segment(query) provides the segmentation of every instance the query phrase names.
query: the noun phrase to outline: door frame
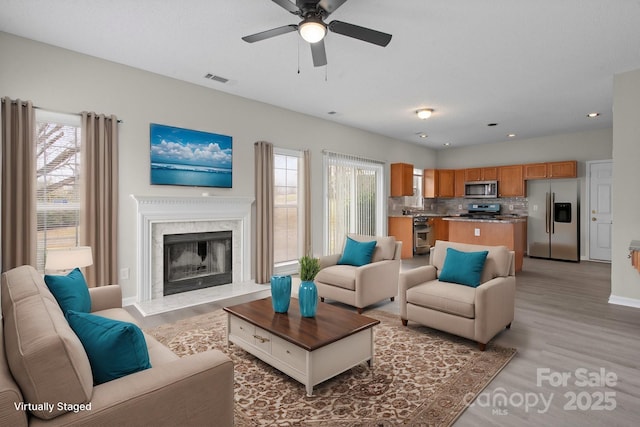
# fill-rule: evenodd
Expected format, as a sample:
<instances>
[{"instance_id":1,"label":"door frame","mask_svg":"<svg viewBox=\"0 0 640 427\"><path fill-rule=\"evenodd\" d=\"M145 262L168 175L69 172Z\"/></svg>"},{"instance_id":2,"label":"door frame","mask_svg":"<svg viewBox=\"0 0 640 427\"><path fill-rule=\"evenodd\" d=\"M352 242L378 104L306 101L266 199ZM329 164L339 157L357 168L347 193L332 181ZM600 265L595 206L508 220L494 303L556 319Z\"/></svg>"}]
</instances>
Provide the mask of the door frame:
<instances>
[{"instance_id":1,"label":"door frame","mask_svg":"<svg viewBox=\"0 0 640 427\"><path fill-rule=\"evenodd\" d=\"M612 168L612 174L614 165L612 159L606 159L600 160L587 161L585 162L586 170L585 169L586 185L585 196L586 202L584 211L586 228L585 226L585 235L586 239L585 250L587 260L594 262L610 263L610 261L596 259L592 259L590 251L591 235L590 219L591 199L591 180L590 167L592 164L605 163L610 163ZM613 205L612 207L612 217L613 215Z\"/></svg>"}]
</instances>

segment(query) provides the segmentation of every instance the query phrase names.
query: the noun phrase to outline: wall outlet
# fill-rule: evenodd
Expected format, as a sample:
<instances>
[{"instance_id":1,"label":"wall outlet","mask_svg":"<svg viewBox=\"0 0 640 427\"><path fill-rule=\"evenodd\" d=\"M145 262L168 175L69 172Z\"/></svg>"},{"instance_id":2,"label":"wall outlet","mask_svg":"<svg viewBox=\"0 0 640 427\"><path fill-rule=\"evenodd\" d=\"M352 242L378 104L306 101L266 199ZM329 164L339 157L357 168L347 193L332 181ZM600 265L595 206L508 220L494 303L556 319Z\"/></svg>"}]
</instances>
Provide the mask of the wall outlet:
<instances>
[{"instance_id":1,"label":"wall outlet","mask_svg":"<svg viewBox=\"0 0 640 427\"><path fill-rule=\"evenodd\" d=\"M121 268L120 271L120 279L123 280L128 280L130 276L130 272L129 268Z\"/></svg>"},{"instance_id":2,"label":"wall outlet","mask_svg":"<svg viewBox=\"0 0 640 427\"><path fill-rule=\"evenodd\" d=\"M480 237L480 230L479 228L475 228L474 231L474 236L478 237L479 235Z\"/></svg>"},{"instance_id":3,"label":"wall outlet","mask_svg":"<svg viewBox=\"0 0 640 427\"><path fill-rule=\"evenodd\" d=\"M458 210L462 210L462 204L458 204Z\"/></svg>"},{"instance_id":4,"label":"wall outlet","mask_svg":"<svg viewBox=\"0 0 640 427\"><path fill-rule=\"evenodd\" d=\"M514 207L511 203L509 206L509 210L512 211L513 211Z\"/></svg>"}]
</instances>

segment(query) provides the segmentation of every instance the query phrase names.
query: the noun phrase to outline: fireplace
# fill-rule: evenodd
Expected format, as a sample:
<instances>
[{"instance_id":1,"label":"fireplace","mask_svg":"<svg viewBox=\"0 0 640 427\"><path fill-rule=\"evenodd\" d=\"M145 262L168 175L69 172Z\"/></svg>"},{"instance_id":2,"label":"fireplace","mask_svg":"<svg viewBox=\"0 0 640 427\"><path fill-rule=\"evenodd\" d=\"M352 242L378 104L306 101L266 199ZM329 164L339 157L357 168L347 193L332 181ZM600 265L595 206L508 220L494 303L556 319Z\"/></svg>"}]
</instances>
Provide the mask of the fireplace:
<instances>
[{"instance_id":1,"label":"fireplace","mask_svg":"<svg viewBox=\"0 0 640 427\"><path fill-rule=\"evenodd\" d=\"M137 203L138 234L137 239L138 256L137 269L137 288L136 303L164 300L164 236L190 233L231 232L230 243L230 256L225 259L225 264L231 261L231 285L240 284L250 281L251 260L250 216L253 199L245 197L225 197L221 196L211 197L149 196L131 196ZM191 293L225 288L223 286L214 286L207 289L197 290ZM172 296L184 300L188 294L181 293ZM195 253L204 251L195 249Z\"/></svg>"},{"instance_id":2,"label":"fireplace","mask_svg":"<svg viewBox=\"0 0 640 427\"><path fill-rule=\"evenodd\" d=\"M163 236L164 267L163 282L163 296L231 283L233 279L232 272L232 231L217 231L215 232L168 234Z\"/></svg>"}]
</instances>

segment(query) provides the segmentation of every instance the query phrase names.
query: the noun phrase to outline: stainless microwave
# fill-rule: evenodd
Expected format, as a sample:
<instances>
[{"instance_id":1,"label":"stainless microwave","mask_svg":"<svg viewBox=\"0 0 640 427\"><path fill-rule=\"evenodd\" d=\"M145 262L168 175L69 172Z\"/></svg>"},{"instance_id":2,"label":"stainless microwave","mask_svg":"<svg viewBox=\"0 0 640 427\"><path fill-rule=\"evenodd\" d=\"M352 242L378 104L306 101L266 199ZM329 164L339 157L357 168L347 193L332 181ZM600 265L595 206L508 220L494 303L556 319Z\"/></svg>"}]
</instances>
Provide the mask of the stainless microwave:
<instances>
[{"instance_id":1,"label":"stainless microwave","mask_svg":"<svg viewBox=\"0 0 640 427\"><path fill-rule=\"evenodd\" d=\"M465 198L498 198L498 182L494 180L490 181L481 181L465 182Z\"/></svg>"}]
</instances>

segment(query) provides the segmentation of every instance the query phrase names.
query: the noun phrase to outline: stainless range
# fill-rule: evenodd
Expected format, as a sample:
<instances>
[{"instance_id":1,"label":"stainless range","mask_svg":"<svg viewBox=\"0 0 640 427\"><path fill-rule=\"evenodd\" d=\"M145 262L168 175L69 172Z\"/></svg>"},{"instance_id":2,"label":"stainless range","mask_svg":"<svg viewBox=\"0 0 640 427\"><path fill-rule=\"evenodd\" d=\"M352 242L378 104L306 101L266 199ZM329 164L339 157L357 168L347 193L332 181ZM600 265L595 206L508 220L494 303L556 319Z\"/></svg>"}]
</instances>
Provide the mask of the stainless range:
<instances>
[{"instance_id":1,"label":"stainless range","mask_svg":"<svg viewBox=\"0 0 640 427\"><path fill-rule=\"evenodd\" d=\"M429 239L430 227L428 224L428 216L422 215L414 215L413 220L413 227L414 235L413 239L414 247L414 254L424 254L430 251Z\"/></svg>"}]
</instances>

